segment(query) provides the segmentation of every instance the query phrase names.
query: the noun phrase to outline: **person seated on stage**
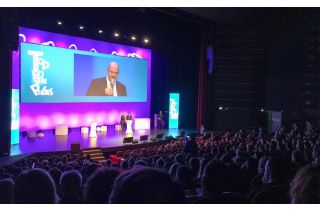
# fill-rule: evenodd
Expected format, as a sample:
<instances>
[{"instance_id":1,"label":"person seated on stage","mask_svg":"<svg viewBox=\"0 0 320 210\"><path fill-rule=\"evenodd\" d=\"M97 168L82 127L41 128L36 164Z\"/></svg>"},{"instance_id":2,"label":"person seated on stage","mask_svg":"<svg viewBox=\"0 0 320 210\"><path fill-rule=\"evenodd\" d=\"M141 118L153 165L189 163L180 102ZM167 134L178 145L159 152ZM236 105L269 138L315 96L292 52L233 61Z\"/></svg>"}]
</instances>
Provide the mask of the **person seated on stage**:
<instances>
[{"instance_id":1,"label":"person seated on stage","mask_svg":"<svg viewBox=\"0 0 320 210\"><path fill-rule=\"evenodd\" d=\"M107 73L107 77L98 78L91 81L91 83L86 93L86 96L127 96L126 87L126 86L118 81L117 81L119 74L119 64L115 62L111 62L108 67Z\"/></svg>"}]
</instances>

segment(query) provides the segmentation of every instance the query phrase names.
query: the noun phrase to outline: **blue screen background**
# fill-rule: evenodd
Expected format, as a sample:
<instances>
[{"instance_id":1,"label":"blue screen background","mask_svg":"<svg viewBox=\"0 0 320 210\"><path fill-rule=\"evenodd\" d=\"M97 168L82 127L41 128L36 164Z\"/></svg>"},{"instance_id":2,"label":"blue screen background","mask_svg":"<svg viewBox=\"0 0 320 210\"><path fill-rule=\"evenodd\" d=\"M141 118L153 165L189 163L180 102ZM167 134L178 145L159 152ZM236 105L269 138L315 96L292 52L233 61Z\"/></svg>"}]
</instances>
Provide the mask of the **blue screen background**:
<instances>
[{"instance_id":1,"label":"blue screen background","mask_svg":"<svg viewBox=\"0 0 320 210\"><path fill-rule=\"evenodd\" d=\"M131 58L98 53L81 51L61 48L27 43L21 43L21 103L57 103L80 102L147 102L147 91L148 65L147 60L143 59ZM84 96L92 80L97 78L106 77L108 64L113 61L119 63L119 74L118 81L126 86L127 96L110 97L102 96ZM53 88L53 96L35 96L30 87L33 83L32 75L33 63L33 56L27 54L28 50L43 52L44 54L42 58L50 63L50 67L44 71L48 88Z\"/></svg>"}]
</instances>

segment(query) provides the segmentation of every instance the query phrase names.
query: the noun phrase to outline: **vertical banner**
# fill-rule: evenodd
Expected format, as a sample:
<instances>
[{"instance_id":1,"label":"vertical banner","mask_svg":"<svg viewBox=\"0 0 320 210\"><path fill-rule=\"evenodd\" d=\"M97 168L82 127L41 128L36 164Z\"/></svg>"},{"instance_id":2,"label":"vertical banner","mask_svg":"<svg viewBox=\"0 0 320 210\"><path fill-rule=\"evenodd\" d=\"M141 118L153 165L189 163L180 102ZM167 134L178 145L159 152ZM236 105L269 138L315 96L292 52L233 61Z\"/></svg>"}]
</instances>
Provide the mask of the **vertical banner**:
<instances>
[{"instance_id":1,"label":"vertical banner","mask_svg":"<svg viewBox=\"0 0 320 210\"><path fill-rule=\"evenodd\" d=\"M19 118L19 89L12 89L12 96L11 113L11 144L18 144L19 142L19 123L20 125Z\"/></svg>"},{"instance_id":2,"label":"vertical banner","mask_svg":"<svg viewBox=\"0 0 320 210\"><path fill-rule=\"evenodd\" d=\"M170 93L169 108L169 128L178 128L179 118L179 93Z\"/></svg>"}]
</instances>

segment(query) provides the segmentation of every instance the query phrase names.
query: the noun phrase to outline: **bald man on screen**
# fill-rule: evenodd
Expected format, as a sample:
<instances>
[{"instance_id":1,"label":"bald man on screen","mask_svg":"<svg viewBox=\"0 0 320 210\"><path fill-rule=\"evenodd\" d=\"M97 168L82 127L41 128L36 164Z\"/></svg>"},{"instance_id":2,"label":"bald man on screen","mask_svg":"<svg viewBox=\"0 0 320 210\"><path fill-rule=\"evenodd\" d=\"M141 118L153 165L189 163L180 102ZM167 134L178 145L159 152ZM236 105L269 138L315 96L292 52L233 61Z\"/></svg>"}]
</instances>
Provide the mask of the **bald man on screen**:
<instances>
[{"instance_id":1,"label":"bald man on screen","mask_svg":"<svg viewBox=\"0 0 320 210\"><path fill-rule=\"evenodd\" d=\"M92 80L90 85L86 93L86 96L127 96L126 89L125 85L124 85L118 81L117 81L119 73L119 67L118 63L114 62L111 62L108 67L107 72L107 76L102 78L99 78Z\"/></svg>"}]
</instances>

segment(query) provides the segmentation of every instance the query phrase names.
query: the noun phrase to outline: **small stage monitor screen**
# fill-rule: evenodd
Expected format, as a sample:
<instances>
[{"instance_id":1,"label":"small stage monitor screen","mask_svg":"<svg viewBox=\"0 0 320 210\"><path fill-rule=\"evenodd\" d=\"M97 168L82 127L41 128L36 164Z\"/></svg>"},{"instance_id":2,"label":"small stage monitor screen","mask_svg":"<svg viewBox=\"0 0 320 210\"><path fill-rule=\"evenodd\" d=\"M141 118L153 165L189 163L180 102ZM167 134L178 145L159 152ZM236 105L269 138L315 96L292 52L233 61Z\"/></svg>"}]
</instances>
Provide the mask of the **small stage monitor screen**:
<instances>
[{"instance_id":1,"label":"small stage monitor screen","mask_svg":"<svg viewBox=\"0 0 320 210\"><path fill-rule=\"evenodd\" d=\"M26 43L21 43L20 55L21 63L21 103L61 103L84 102L147 102L147 96L148 61L144 59L104 54L94 52L90 52Z\"/></svg>"}]
</instances>

